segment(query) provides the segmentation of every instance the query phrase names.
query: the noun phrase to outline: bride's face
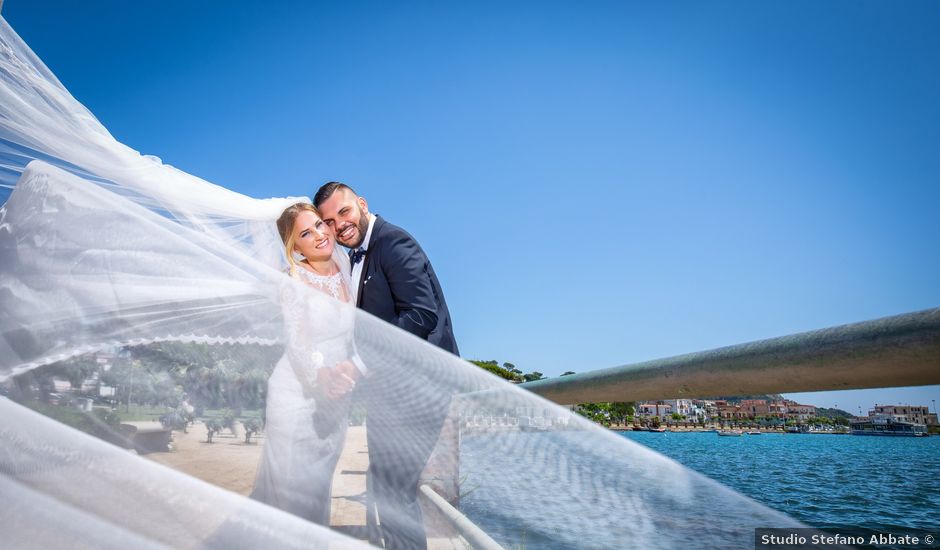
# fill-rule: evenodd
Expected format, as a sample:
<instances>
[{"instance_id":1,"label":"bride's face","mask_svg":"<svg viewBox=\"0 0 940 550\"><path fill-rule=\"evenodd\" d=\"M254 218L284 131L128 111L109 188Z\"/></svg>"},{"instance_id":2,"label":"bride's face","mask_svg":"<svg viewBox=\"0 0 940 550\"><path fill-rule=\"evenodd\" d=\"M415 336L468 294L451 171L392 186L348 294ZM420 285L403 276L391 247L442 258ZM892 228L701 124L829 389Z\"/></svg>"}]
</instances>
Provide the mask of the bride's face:
<instances>
[{"instance_id":1,"label":"bride's face","mask_svg":"<svg viewBox=\"0 0 940 550\"><path fill-rule=\"evenodd\" d=\"M321 261L331 258L335 244L334 237L331 229L312 211L305 210L296 216L293 229L294 249L310 261Z\"/></svg>"}]
</instances>

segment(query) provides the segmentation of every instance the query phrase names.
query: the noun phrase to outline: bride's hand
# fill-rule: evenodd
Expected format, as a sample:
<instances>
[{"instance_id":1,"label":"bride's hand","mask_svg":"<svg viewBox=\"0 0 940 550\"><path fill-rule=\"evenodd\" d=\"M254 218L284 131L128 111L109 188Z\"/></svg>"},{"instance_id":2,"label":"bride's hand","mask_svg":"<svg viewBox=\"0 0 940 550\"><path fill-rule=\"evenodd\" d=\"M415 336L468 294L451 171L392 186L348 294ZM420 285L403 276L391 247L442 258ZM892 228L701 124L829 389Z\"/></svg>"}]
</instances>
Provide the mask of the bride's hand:
<instances>
[{"instance_id":1,"label":"bride's hand","mask_svg":"<svg viewBox=\"0 0 940 550\"><path fill-rule=\"evenodd\" d=\"M344 360L336 364L335 370L352 380L355 383L361 377L361 373L354 363L348 360Z\"/></svg>"},{"instance_id":2,"label":"bride's hand","mask_svg":"<svg viewBox=\"0 0 940 550\"><path fill-rule=\"evenodd\" d=\"M346 369L341 362L336 368L321 368L318 372L318 383L323 388L326 395L329 399L334 400L340 399L351 391L355 385L355 380L346 374Z\"/></svg>"}]
</instances>

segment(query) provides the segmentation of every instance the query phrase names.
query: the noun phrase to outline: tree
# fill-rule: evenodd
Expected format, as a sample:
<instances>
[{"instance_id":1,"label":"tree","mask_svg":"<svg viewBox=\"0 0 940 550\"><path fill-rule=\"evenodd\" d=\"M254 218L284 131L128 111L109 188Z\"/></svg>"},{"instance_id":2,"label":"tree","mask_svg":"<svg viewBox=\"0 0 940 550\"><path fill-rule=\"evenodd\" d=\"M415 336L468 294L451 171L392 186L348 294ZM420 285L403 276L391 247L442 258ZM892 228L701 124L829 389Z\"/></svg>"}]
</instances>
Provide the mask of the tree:
<instances>
[{"instance_id":1,"label":"tree","mask_svg":"<svg viewBox=\"0 0 940 550\"><path fill-rule=\"evenodd\" d=\"M213 443L212 439L214 434L220 432L223 428L222 423L217 419L208 419L204 421L204 423L207 429L207 443Z\"/></svg>"},{"instance_id":2,"label":"tree","mask_svg":"<svg viewBox=\"0 0 940 550\"><path fill-rule=\"evenodd\" d=\"M610 411L610 403L603 402L605 403L583 403L578 405L574 411L594 422L609 427L611 418Z\"/></svg>"},{"instance_id":3,"label":"tree","mask_svg":"<svg viewBox=\"0 0 940 550\"><path fill-rule=\"evenodd\" d=\"M176 410L168 412L160 416L159 420L164 427L175 430L182 430L185 434L187 431L187 427L188 421L186 417L185 412L177 408Z\"/></svg>"},{"instance_id":4,"label":"tree","mask_svg":"<svg viewBox=\"0 0 940 550\"><path fill-rule=\"evenodd\" d=\"M73 390L80 390L83 382L99 370L99 366L93 355L84 355L67 361L51 365L53 374L69 381Z\"/></svg>"},{"instance_id":5,"label":"tree","mask_svg":"<svg viewBox=\"0 0 940 550\"><path fill-rule=\"evenodd\" d=\"M134 392L135 388L139 391L143 383L143 378L140 363L131 360L126 357L118 357L112 364L111 368L100 375L101 382L115 388L115 400L119 403L125 404L127 413L129 411L130 403L135 396Z\"/></svg>"},{"instance_id":6,"label":"tree","mask_svg":"<svg viewBox=\"0 0 940 550\"><path fill-rule=\"evenodd\" d=\"M537 371L527 374L523 375L524 380L527 382L543 379L543 374Z\"/></svg>"},{"instance_id":7,"label":"tree","mask_svg":"<svg viewBox=\"0 0 940 550\"><path fill-rule=\"evenodd\" d=\"M15 385L13 394L16 399L30 399L34 397L33 385L38 386L40 393L40 400L47 402L49 394L55 391L54 379L56 378L68 380L73 390L80 390L83 382L97 372L99 367L93 355L83 355L40 367L14 377Z\"/></svg>"},{"instance_id":8,"label":"tree","mask_svg":"<svg viewBox=\"0 0 940 550\"><path fill-rule=\"evenodd\" d=\"M233 435L237 437L236 418L235 412L230 409L225 409L220 412L221 418L221 422L222 426L229 429Z\"/></svg>"},{"instance_id":9,"label":"tree","mask_svg":"<svg viewBox=\"0 0 940 550\"><path fill-rule=\"evenodd\" d=\"M608 404L609 413L612 422L617 425L624 425L628 418L630 418L634 415L635 411L634 403L630 402L612 402Z\"/></svg>"},{"instance_id":10,"label":"tree","mask_svg":"<svg viewBox=\"0 0 940 550\"><path fill-rule=\"evenodd\" d=\"M566 376L576 374L574 371L566 371L559 376Z\"/></svg>"},{"instance_id":11,"label":"tree","mask_svg":"<svg viewBox=\"0 0 940 550\"><path fill-rule=\"evenodd\" d=\"M236 419L234 412L229 409L220 410L220 416L217 418L204 419L204 424L206 425L208 437L208 442L212 444L212 439L213 435L221 432L222 430L227 428L237 438Z\"/></svg>"},{"instance_id":12,"label":"tree","mask_svg":"<svg viewBox=\"0 0 940 550\"><path fill-rule=\"evenodd\" d=\"M268 377L284 350L278 347L254 345L214 345L194 343L163 342L154 344L125 348L128 355L141 361L150 371L163 373L178 388L188 394L196 410L201 411L207 408L229 407L239 412L245 408L257 409L264 407Z\"/></svg>"},{"instance_id":13,"label":"tree","mask_svg":"<svg viewBox=\"0 0 940 550\"><path fill-rule=\"evenodd\" d=\"M502 367L494 360L487 361L477 360L470 360L469 362L502 378L515 383L522 382L523 378L519 372ZM508 365L515 369L515 366L510 363L504 363L504 365Z\"/></svg>"},{"instance_id":14,"label":"tree","mask_svg":"<svg viewBox=\"0 0 940 550\"><path fill-rule=\"evenodd\" d=\"M250 439L253 434L261 432L262 428L261 423L258 419L251 418L246 420L242 423L243 427L245 430L245 443L250 445Z\"/></svg>"}]
</instances>

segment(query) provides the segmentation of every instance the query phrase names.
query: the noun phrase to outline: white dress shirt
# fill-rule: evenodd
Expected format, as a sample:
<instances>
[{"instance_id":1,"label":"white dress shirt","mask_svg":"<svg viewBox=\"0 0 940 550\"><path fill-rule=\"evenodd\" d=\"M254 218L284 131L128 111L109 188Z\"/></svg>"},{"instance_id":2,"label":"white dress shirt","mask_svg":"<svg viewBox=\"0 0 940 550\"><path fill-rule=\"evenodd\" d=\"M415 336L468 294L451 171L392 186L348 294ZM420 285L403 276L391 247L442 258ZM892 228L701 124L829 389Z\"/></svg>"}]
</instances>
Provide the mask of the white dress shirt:
<instances>
[{"instance_id":1,"label":"white dress shirt","mask_svg":"<svg viewBox=\"0 0 940 550\"><path fill-rule=\"evenodd\" d=\"M354 305L358 302L358 290L365 260L364 258L352 267L351 278L351 300ZM367 251L370 242L374 225L376 218L374 214L368 212L369 222L367 232L359 248Z\"/></svg>"}]
</instances>

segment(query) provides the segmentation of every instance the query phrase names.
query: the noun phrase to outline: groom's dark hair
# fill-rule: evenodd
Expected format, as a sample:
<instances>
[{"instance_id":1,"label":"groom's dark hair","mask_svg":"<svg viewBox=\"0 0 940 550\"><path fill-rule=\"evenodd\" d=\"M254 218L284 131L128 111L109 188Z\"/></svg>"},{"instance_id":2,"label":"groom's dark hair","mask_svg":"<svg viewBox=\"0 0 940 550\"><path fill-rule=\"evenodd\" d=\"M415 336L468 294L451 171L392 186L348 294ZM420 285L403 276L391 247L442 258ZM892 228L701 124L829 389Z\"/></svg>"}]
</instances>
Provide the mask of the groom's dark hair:
<instances>
[{"instance_id":1,"label":"groom's dark hair","mask_svg":"<svg viewBox=\"0 0 940 550\"><path fill-rule=\"evenodd\" d=\"M334 192L339 189L347 189L355 195L355 191L349 186L341 182L331 181L322 185L313 197L313 204L318 208L327 200L331 197Z\"/></svg>"}]
</instances>

